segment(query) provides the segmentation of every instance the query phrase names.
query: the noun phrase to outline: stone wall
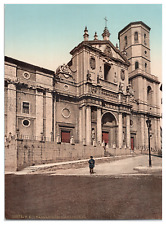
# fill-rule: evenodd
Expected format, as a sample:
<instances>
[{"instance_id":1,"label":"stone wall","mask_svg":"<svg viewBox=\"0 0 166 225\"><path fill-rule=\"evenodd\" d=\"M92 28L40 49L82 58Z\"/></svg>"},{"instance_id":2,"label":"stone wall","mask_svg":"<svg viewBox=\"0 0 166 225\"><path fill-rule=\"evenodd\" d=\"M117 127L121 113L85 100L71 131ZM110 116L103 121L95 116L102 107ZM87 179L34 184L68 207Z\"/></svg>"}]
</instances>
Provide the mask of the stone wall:
<instances>
[{"instance_id":1,"label":"stone wall","mask_svg":"<svg viewBox=\"0 0 166 225\"><path fill-rule=\"evenodd\" d=\"M5 140L5 171L11 171L9 172L16 171L17 165L17 141L16 143L15 138L10 138L12 139Z\"/></svg>"},{"instance_id":2,"label":"stone wall","mask_svg":"<svg viewBox=\"0 0 166 225\"><path fill-rule=\"evenodd\" d=\"M104 152L103 147L84 146L80 144L70 145L72 144L65 143L57 144L53 142L45 142L26 140L21 140L17 142L18 157L17 164L17 170L20 170L28 166L40 164L50 163L64 161L69 161L83 159L89 158L91 154L95 157L102 157L104 156Z\"/></svg>"}]
</instances>

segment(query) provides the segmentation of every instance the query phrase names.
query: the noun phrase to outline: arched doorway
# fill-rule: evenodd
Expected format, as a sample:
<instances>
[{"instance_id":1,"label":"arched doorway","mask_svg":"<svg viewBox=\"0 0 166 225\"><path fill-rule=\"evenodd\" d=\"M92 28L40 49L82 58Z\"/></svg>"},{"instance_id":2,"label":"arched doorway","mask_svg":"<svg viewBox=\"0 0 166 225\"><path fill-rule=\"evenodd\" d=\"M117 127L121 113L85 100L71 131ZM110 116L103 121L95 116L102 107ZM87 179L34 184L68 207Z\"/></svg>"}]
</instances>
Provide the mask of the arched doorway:
<instances>
[{"instance_id":1,"label":"arched doorway","mask_svg":"<svg viewBox=\"0 0 166 225\"><path fill-rule=\"evenodd\" d=\"M109 148L110 147L113 147L114 145L117 146L117 135L118 137L117 131L118 133L117 125L117 121L115 116L110 112L107 112L103 114L102 119L102 142L104 142L106 146L107 144Z\"/></svg>"}]
</instances>

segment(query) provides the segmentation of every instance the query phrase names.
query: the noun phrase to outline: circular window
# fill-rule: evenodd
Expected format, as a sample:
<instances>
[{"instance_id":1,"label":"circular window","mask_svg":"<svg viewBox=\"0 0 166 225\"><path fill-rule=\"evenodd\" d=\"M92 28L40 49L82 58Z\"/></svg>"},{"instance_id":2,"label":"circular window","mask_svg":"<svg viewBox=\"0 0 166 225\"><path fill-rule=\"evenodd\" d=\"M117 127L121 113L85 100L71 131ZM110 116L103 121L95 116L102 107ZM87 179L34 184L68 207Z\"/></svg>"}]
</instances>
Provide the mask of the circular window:
<instances>
[{"instance_id":1,"label":"circular window","mask_svg":"<svg viewBox=\"0 0 166 225\"><path fill-rule=\"evenodd\" d=\"M93 69L94 70L96 65L95 64L95 59L96 58L92 57L90 59L90 65L91 69Z\"/></svg>"},{"instance_id":2,"label":"circular window","mask_svg":"<svg viewBox=\"0 0 166 225\"><path fill-rule=\"evenodd\" d=\"M28 127L30 126L30 121L26 119L22 121L23 126Z\"/></svg>"},{"instance_id":3,"label":"circular window","mask_svg":"<svg viewBox=\"0 0 166 225\"><path fill-rule=\"evenodd\" d=\"M30 78L30 74L28 72L24 72L23 75L23 76L25 79L29 79Z\"/></svg>"},{"instance_id":4,"label":"circular window","mask_svg":"<svg viewBox=\"0 0 166 225\"><path fill-rule=\"evenodd\" d=\"M69 118L71 113L70 114L70 110L66 108L65 108L63 109L62 110L62 116L66 118Z\"/></svg>"},{"instance_id":5,"label":"circular window","mask_svg":"<svg viewBox=\"0 0 166 225\"><path fill-rule=\"evenodd\" d=\"M124 80L125 80L125 71L123 70L121 70L121 79Z\"/></svg>"}]
</instances>

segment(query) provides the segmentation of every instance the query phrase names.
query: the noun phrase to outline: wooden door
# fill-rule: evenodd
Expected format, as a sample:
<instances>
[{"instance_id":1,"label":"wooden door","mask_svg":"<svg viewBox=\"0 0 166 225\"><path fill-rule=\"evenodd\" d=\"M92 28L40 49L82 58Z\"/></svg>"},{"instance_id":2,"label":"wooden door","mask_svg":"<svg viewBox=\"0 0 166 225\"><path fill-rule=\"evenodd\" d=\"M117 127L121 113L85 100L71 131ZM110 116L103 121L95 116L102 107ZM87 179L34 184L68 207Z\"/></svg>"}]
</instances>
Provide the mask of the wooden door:
<instances>
[{"instance_id":1,"label":"wooden door","mask_svg":"<svg viewBox=\"0 0 166 225\"><path fill-rule=\"evenodd\" d=\"M131 149L134 150L134 137L131 137Z\"/></svg>"},{"instance_id":2,"label":"wooden door","mask_svg":"<svg viewBox=\"0 0 166 225\"><path fill-rule=\"evenodd\" d=\"M61 142L70 143L70 131L61 131Z\"/></svg>"},{"instance_id":3,"label":"wooden door","mask_svg":"<svg viewBox=\"0 0 166 225\"><path fill-rule=\"evenodd\" d=\"M102 132L102 141L106 142L104 143L107 144L109 143L109 132Z\"/></svg>"}]
</instances>

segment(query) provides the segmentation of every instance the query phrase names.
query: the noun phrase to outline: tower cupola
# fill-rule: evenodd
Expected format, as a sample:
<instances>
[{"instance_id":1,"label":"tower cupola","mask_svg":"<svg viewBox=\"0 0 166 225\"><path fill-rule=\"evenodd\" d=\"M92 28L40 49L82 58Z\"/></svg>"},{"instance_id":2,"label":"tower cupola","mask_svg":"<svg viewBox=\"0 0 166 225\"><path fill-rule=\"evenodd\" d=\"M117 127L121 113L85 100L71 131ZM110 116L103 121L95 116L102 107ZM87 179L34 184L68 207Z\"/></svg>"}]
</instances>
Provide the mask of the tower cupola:
<instances>
[{"instance_id":1,"label":"tower cupola","mask_svg":"<svg viewBox=\"0 0 166 225\"><path fill-rule=\"evenodd\" d=\"M88 41L89 36L87 28L87 25L85 28L83 38L84 36L84 41Z\"/></svg>"},{"instance_id":2,"label":"tower cupola","mask_svg":"<svg viewBox=\"0 0 166 225\"><path fill-rule=\"evenodd\" d=\"M105 20L105 28L102 35L103 36L103 40L109 40L110 34L108 29L107 28L107 21L108 21L106 17L104 18Z\"/></svg>"},{"instance_id":3,"label":"tower cupola","mask_svg":"<svg viewBox=\"0 0 166 225\"><path fill-rule=\"evenodd\" d=\"M98 36L96 31L95 33L94 38L94 40L98 40Z\"/></svg>"},{"instance_id":4,"label":"tower cupola","mask_svg":"<svg viewBox=\"0 0 166 225\"><path fill-rule=\"evenodd\" d=\"M109 40L110 34L106 26L105 28L102 35L103 36L103 40Z\"/></svg>"}]
</instances>

